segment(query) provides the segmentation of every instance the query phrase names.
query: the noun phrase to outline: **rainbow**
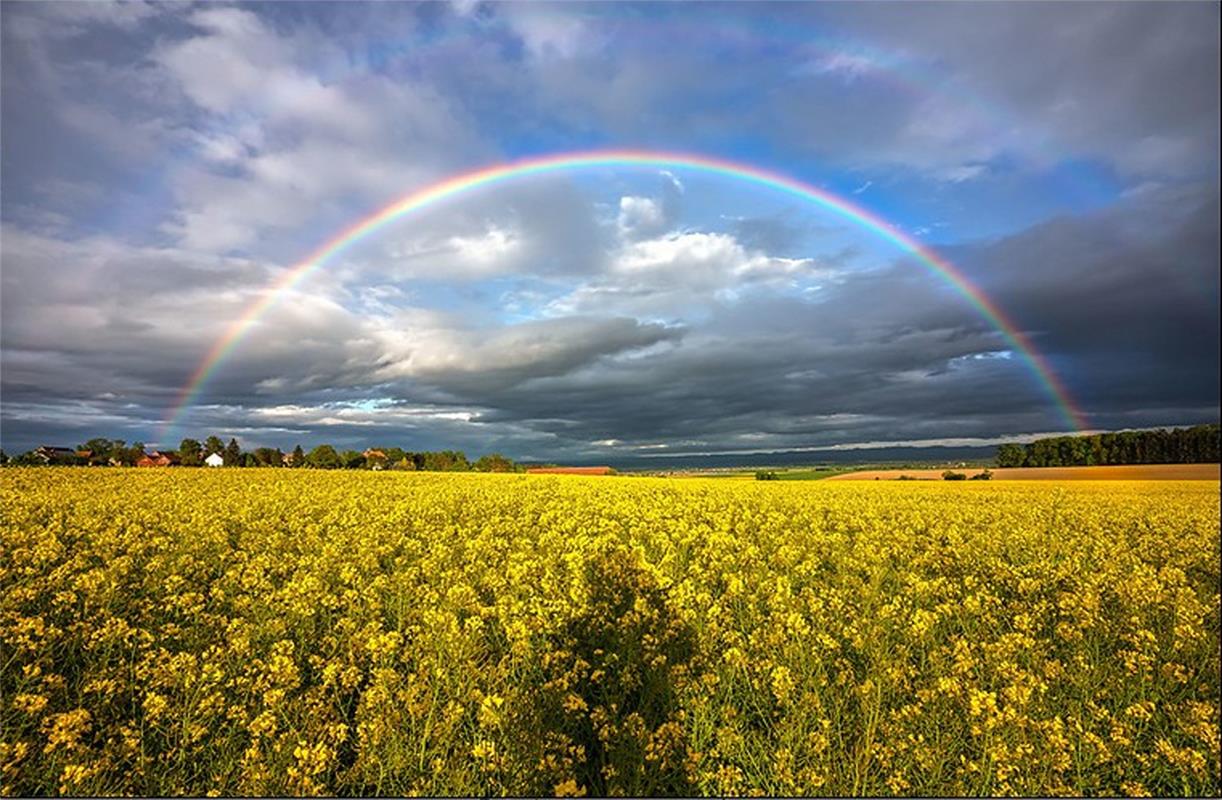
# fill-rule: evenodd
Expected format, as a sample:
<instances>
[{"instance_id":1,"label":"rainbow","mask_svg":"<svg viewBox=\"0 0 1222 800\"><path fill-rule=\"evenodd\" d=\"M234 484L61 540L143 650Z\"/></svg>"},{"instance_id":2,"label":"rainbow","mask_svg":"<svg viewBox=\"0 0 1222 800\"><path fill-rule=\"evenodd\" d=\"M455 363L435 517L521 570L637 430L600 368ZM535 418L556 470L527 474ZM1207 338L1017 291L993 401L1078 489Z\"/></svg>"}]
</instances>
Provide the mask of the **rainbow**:
<instances>
[{"instance_id":1,"label":"rainbow","mask_svg":"<svg viewBox=\"0 0 1222 800\"><path fill-rule=\"evenodd\" d=\"M837 214L910 254L964 297L1000 333L1013 350L1020 354L1073 431L1086 430L1085 415L1074 406L1069 394L1044 357L1038 353L1027 335L959 269L918 241L876 215L829 192L771 171L725 160L690 154L629 150L606 150L540 156L484 168L451 177L413 192L349 226L317 248L308 257L279 276L215 342L179 392L164 421L159 440L166 440L185 411L190 407L213 374L266 311L276 303L282 295L348 247L408 214L476 189L531 176L588 168L655 168L693 171L749 181L799 198Z\"/></svg>"}]
</instances>

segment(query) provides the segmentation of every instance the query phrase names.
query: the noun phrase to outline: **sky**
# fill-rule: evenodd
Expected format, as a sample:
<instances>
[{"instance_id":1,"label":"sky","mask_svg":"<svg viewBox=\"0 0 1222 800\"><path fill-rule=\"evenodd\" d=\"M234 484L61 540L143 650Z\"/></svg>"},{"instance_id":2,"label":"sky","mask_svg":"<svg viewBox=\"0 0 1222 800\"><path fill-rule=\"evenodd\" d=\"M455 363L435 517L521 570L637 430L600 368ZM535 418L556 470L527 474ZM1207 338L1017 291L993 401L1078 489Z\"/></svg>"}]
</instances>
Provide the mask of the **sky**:
<instances>
[{"instance_id":1,"label":"sky","mask_svg":"<svg viewBox=\"0 0 1222 800\"><path fill-rule=\"evenodd\" d=\"M656 4L8 2L0 5L0 445L10 453L104 436L172 448L182 437L235 436L245 448L318 444L503 452L519 459L615 463L619 459L904 443L979 445L1071 429L1025 355L963 295L906 249L830 209L754 182L668 165L567 170L476 188L396 219L278 294L180 411L175 405L209 350L292 269L341 231L403 196L464 173L522 159L603 149L688 153L778 173L858 206L951 263L1012 321L1059 380L1092 431L1219 421L1219 6L1215 3L914 3Z\"/></svg>"}]
</instances>

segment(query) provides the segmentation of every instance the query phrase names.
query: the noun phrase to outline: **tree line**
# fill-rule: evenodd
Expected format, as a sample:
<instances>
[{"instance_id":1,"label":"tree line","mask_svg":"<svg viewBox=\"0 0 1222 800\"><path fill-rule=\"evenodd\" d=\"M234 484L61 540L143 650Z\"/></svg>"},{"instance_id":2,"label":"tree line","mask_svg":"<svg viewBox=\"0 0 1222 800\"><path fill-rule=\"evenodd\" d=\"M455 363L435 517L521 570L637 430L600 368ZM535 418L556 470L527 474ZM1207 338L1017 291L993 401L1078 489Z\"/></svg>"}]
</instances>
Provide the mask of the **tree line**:
<instances>
[{"instance_id":1,"label":"tree line","mask_svg":"<svg viewBox=\"0 0 1222 800\"><path fill-rule=\"evenodd\" d=\"M1219 463L1220 428L1217 423L1184 428L1126 431L1080 436L1049 437L1026 444L1007 443L999 446L996 458L998 467L1045 467L1135 464Z\"/></svg>"},{"instance_id":2,"label":"tree line","mask_svg":"<svg viewBox=\"0 0 1222 800\"><path fill-rule=\"evenodd\" d=\"M510 458L498 453L484 455L472 463L463 451L453 450L429 451L410 451L397 447L371 448L364 451L340 450L329 444L319 445L306 452L300 444L287 453L277 448L262 447L244 452L234 437L227 444L214 434L202 442L191 438L182 439L177 451L159 450L162 455L171 457L177 466L202 467L211 455L220 455L224 467L259 467L337 469L382 469L416 471L458 471L515 472L524 470ZM52 463L83 466L134 466L149 453L141 441L128 446L125 440L94 438L82 444L74 452L58 454ZM35 465L48 463L36 449L10 459L0 451L0 463Z\"/></svg>"}]
</instances>

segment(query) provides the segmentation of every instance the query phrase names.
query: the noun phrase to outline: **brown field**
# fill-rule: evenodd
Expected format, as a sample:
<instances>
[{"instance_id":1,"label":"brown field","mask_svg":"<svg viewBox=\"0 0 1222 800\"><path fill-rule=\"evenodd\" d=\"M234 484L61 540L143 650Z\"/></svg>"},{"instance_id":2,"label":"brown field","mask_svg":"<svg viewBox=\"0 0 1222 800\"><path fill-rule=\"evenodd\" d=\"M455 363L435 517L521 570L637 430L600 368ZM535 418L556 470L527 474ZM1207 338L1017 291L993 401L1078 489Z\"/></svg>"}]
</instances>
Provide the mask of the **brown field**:
<instances>
[{"instance_id":1,"label":"brown field","mask_svg":"<svg viewBox=\"0 0 1222 800\"><path fill-rule=\"evenodd\" d=\"M565 474L588 475L605 475L612 474L612 468L607 466L594 466L590 467L532 467L525 470L529 474Z\"/></svg>"},{"instance_id":2,"label":"brown field","mask_svg":"<svg viewBox=\"0 0 1222 800\"><path fill-rule=\"evenodd\" d=\"M1020 468L1003 468L991 469L992 480L1220 480L1220 464L1153 464L1149 465L1129 465L1074 467ZM916 469L912 470L878 470L854 472L830 477L825 480L893 480L905 476L915 479L930 480L941 480L944 469ZM981 468L952 468L952 471L961 472L970 477L981 472Z\"/></svg>"}]
</instances>

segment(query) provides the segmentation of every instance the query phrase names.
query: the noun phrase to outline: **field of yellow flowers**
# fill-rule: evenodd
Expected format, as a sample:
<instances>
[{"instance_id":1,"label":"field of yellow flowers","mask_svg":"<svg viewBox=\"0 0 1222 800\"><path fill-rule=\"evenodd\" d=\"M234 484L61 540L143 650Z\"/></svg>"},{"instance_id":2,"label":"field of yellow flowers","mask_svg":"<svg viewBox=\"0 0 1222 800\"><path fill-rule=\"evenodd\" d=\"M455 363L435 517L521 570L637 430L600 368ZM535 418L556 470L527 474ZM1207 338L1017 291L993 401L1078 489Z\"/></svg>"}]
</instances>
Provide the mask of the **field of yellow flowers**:
<instances>
[{"instance_id":1,"label":"field of yellow flowers","mask_svg":"<svg viewBox=\"0 0 1222 800\"><path fill-rule=\"evenodd\" d=\"M767 483L635 478L257 470L42 469L0 471L0 787L8 794L838 794L1219 794L1219 487L1217 483Z\"/></svg>"}]
</instances>

